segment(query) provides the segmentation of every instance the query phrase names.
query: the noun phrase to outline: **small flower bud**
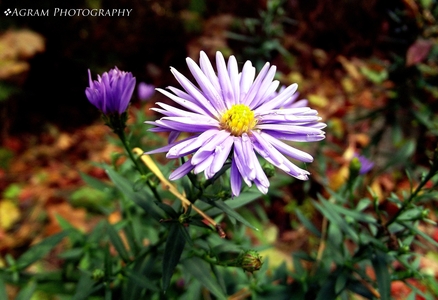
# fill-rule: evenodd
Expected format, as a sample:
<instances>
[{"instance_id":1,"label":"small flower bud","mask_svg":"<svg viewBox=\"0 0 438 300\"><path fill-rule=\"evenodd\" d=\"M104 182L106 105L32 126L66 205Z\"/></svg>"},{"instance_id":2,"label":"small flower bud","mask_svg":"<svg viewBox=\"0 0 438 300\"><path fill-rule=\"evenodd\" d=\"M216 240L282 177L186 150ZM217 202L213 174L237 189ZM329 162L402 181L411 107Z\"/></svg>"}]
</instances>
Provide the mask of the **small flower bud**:
<instances>
[{"instance_id":1,"label":"small flower bud","mask_svg":"<svg viewBox=\"0 0 438 300\"><path fill-rule=\"evenodd\" d=\"M429 215L429 209L425 209L421 211L421 218L422 220L426 219Z\"/></svg>"},{"instance_id":2,"label":"small flower bud","mask_svg":"<svg viewBox=\"0 0 438 300\"><path fill-rule=\"evenodd\" d=\"M268 163L267 163L263 166L263 170L267 177L270 178L274 176L276 172L275 169L275 168L272 164Z\"/></svg>"},{"instance_id":3,"label":"small flower bud","mask_svg":"<svg viewBox=\"0 0 438 300\"><path fill-rule=\"evenodd\" d=\"M225 200L230 198L231 197L231 193L229 191L225 190L218 192L217 195L218 199Z\"/></svg>"},{"instance_id":4,"label":"small flower bud","mask_svg":"<svg viewBox=\"0 0 438 300\"><path fill-rule=\"evenodd\" d=\"M263 263L262 264L261 257L256 250L248 250L240 254L240 255L238 259L238 266L240 266L244 271L251 272L251 273L260 269Z\"/></svg>"},{"instance_id":5,"label":"small flower bud","mask_svg":"<svg viewBox=\"0 0 438 300\"><path fill-rule=\"evenodd\" d=\"M92 274L92 276L93 280L98 281L99 281L103 278L105 274L103 270L101 269L95 269Z\"/></svg>"},{"instance_id":6,"label":"small flower bud","mask_svg":"<svg viewBox=\"0 0 438 300\"><path fill-rule=\"evenodd\" d=\"M351 161L349 167L350 174L350 178L354 178L358 176L360 174L361 164L361 163L358 157L354 157Z\"/></svg>"},{"instance_id":7,"label":"small flower bud","mask_svg":"<svg viewBox=\"0 0 438 300\"><path fill-rule=\"evenodd\" d=\"M409 245L403 244L401 244L399 249L399 253L404 254L406 254L410 252L410 248Z\"/></svg>"}]
</instances>

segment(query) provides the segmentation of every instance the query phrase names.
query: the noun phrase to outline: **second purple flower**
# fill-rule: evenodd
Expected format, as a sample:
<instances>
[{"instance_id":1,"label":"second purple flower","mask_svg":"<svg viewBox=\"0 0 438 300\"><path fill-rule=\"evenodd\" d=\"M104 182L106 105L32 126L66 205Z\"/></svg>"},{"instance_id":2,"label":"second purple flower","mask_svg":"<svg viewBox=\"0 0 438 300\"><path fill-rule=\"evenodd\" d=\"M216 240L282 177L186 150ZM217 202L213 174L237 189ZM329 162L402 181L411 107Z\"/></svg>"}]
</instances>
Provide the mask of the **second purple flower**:
<instances>
[{"instance_id":1,"label":"second purple flower","mask_svg":"<svg viewBox=\"0 0 438 300\"><path fill-rule=\"evenodd\" d=\"M89 101L105 115L116 114L120 115L126 111L132 96L135 86L136 78L131 74L133 73L121 71L116 67L108 72L104 72L102 76L98 75L96 80L92 81L91 73L88 69L89 79L89 87L86 88L85 92Z\"/></svg>"}]
</instances>

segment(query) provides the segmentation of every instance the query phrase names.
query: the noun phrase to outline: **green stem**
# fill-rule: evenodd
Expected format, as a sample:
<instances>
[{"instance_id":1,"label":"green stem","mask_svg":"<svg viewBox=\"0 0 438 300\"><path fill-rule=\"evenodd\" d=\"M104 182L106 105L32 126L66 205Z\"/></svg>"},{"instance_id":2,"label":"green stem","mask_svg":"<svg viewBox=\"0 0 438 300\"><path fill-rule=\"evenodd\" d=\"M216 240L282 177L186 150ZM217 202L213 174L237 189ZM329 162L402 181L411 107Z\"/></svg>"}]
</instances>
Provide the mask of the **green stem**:
<instances>
[{"instance_id":1,"label":"green stem","mask_svg":"<svg viewBox=\"0 0 438 300\"><path fill-rule=\"evenodd\" d=\"M432 164L430 169L428 173L423 179L420 183L415 190L409 197L406 201L404 201L402 206L392 218L386 222L383 228L388 228L388 226L395 222L398 218L411 204L415 199L424 186L426 185L428 181L434 177L438 172L438 148L434 150L434 154L432 160Z\"/></svg>"},{"instance_id":2,"label":"green stem","mask_svg":"<svg viewBox=\"0 0 438 300\"><path fill-rule=\"evenodd\" d=\"M221 176L231 167L231 163L225 163L223 167L211 178L205 181L202 187L204 189L211 185L212 184Z\"/></svg>"},{"instance_id":3,"label":"green stem","mask_svg":"<svg viewBox=\"0 0 438 300\"><path fill-rule=\"evenodd\" d=\"M230 260L222 262L217 260L218 259L213 259L213 258L206 254L204 254L196 253L197 256L209 263L212 264L220 266L229 267L236 267L238 266L235 259Z\"/></svg>"},{"instance_id":4,"label":"green stem","mask_svg":"<svg viewBox=\"0 0 438 300\"><path fill-rule=\"evenodd\" d=\"M127 152L129 157L133 163L138 172L143 176L147 175L141 167L134 155L129 145L129 142L127 141L125 133L123 129L119 129L119 130L116 129L113 131L117 134L121 141L124 147L126 152ZM146 183L158 201L162 202L161 196L159 195L155 185L148 179L147 178Z\"/></svg>"}]
</instances>

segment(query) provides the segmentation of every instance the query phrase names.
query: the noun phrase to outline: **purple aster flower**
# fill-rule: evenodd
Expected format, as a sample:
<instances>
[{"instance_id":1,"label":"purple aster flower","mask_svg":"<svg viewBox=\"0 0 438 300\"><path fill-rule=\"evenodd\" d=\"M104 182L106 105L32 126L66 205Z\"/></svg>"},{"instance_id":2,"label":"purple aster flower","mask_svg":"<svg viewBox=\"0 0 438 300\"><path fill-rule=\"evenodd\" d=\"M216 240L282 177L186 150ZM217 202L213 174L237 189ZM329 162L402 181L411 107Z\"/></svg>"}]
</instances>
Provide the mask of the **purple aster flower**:
<instances>
[{"instance_id":1,"label":"purple aster flower","mask_svg":"<svg viewBox=\"0 0 438 300\"><path fill-rule=\"evenodd\" d=\"M103 73L101 77L99 74L97 80L93 81L92 79L90 70L88 70L89 78L89 87L86 88L85 92L88 99L91 103L106 115L113 114L122 114L126 111L133 93L135 86L136 78L131 74L133 73L121 71L116 67L108 72Z\"/></svg>"},{"instance_id":2,"label":"purple aster flower","mask_svg":"<svg viewBox=\"0 0 438 300\"><path fill-rule=\"evenodd\" d=\"M151 84L148 84L144 82L140 82L137 86L138 97L141 101L145 101L151 98L155 91L155 86Z\"/></svg>"},{"instance_id":3,"label":"purple aster flower","mask_svg":"<svg viewBox=\"0 0 438 300\"><path fill-rule=\"evenodd\" d=\"M360 168L359 173L361 175L368 173L374 166L374 163L368 159L364 156L355 154L354 158L355 157L359 160L360 164Z\"/></svg>"},{"instance_id":4,"label":"purple aster flower","mask_svg":"<svg viewBox=\"0 0 438 300\"><path fill-rule=\"evenodd\" d=\"M312 156L280 140L302 142L320 141L326 137L322 130L326 125L321 123L316 111L306 107L293 107L285 106L295 101L294 96L298 84L293 84L277 93L279 81L275 80L276 67L266 63L256 78L256 71L249 60L245 63L241 72L238 71L238 64L234 56L230 56L227 65L221 52L216 53L217 76L206 54L201 51L199 67L192 59L187 58L187 64L199 87L196 86L173 67L171 71L184 90L173 87L168 88L171 92L160 89L156 89L184 108L177 108L164 103L156 103L160 108L152 109L164 115L161 119L148 123L157 126L149 130L156 132L170 132L169 145L149 152L147 154L167 152L166 158L174 159L189 155L192 156L169 176L171 180L179 179L191 171L196 173L204 172L206 179L211 178L221 169L229 157L231 161L230 182L233 197L239 195L243 181L250 187L253 182L262 193L267 193L270 183L261 166L257 154L286 173L300 180L307 180L310 173L291 162L286 156L302 162L313 162ZM190 137L176 141L181 132L191 133Z\"/></svg>"}]
</instances>

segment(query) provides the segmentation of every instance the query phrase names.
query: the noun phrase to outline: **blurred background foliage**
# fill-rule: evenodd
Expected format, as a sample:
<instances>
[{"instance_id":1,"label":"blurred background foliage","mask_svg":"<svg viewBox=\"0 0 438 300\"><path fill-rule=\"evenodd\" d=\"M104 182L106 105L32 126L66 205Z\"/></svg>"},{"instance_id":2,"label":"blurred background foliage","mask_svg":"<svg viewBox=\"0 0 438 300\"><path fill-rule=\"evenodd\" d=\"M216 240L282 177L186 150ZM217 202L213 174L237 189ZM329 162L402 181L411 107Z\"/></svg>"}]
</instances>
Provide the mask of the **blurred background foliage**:
<instances>
[{"instance_id":1,"label":"blurred background foliage","mask_svg":"<svg viewBox=\"0 0 438 300\"><path fill-rule=\"evenodd\" d=\"M3 0L1 4L2 8L11 7L47 9L62 8L129 8L133 10L130 17L63 17L51 15L47 17L1 17L0 30L29 29L41 35L46 49L30 59L32 67L27 70L27 79L14 78L22 89L8 105L8 120L11 131L41 130L41 120L46 120L67 128L88 123L98 116L85 100L82 91L88 79L83 75L88 68L99 72L114 66L134 72L140 81L147 81L161 87L173 82L167 70L170 65L180 69L186 56L192 56L203 48L211 53L217 50L225 50L246 59L269 60L280 65L287 63L303 72L310 71L315 67L326 72L334 72L340 65L336 57L340 55L360 57L376 56L387 60L391 54L404 54L422 30L412 12L401 14L396 12L406 10L406 2L393 0L389 1L342 0L338 1L255 1L245 0L228 2L200 0L184 1L109 1L97 0L60 2L22 0L18 2ZM278 56L278 52L286 56L286 60ZM51 88L47 89L48 82Z\"/></svg>"}]
</instances>

